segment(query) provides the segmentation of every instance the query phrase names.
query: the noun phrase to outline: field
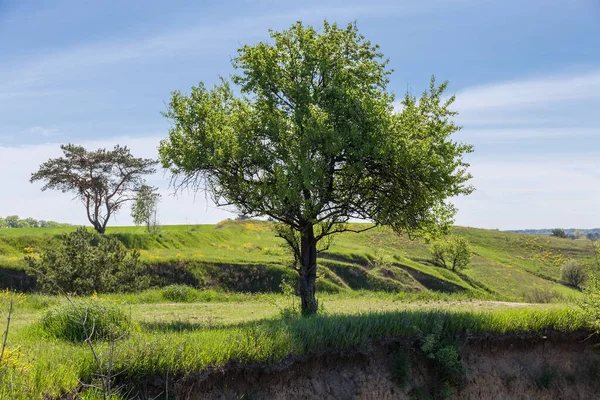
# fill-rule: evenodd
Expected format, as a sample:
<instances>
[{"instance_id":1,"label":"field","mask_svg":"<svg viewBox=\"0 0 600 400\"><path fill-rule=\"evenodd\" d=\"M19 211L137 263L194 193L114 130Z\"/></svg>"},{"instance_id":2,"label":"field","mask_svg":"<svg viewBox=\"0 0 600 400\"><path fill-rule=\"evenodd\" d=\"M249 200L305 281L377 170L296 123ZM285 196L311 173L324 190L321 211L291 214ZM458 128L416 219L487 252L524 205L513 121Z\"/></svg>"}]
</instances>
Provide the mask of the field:
<instances>
[{"instance_id":1,"label":"field","mask_svg":"<svg viewBox=\"0 0 600 400\"><path fill-rule=\"evenodd\" d=\"M359 234L347 233L336 236L329 250L321 254L320 290L331 292L355 290L469 292L469 296L516 301L527 300L533 290L549 291L566 300L579 298L580 292L559 283L561 265L570 257L592 266L593 246L587 239L571 240L469 228L455 227L455 234L465 236L470 242L475 255L469 267L458 274L432 265L428 244L421 240L410 240L383 228ZM270 223L257 221L224 221L216 225L164 226L159 234L145 234L143 228L131 227L117 227L109 229L108 234L117 236L128 248L141 248L142 257L147 263L154 266L165 276L178 275L183 282L164 282L169 283L186 283L197 287L250 292L276 292L283 277L294 277L289 267L291 258L281 240L275 237ZM22 258L26 247L40 252L58 238L66 229L41 229L0 229L0 284L25 290L28 281L23 273Z\"/></svg>"},{"instance_id":2,"label":"field","mask_svg":"<svg viewBox=\"0 0 600 400\"><path fill-rule=\"evenodd\" d=\"M129 315L128 334L111 341L92 341L75 343L54 337L41 322L49 309L57 306L72 307L66 298L36 294L21 261L25 251L36 254L60 240L62 229L0 229L0 264L3 284L10 288L0 294L1 315L6 315L10 302L14 304L5 354L0 364L0 398L65 398L74 395L89 399L102 398L99 391L90 386L100 387L105 375L112 377L111 384L120 387L120 396L139 395L155 381L166 383L167 389L152 392L168 400L168 385L190 375L245 365L277 365L304 355L361 348L392 339L421 343L434 332L444 332L437 340L457 340L494 335L537 335L558 332L584 332L590 329L576 304L582 293L559 282L561 264L570 257L592 267L593 249L590 242L457 227L453 233L468 237L475 255L469 267L458 274L431 264L428 244L421 240L411 240L380 228L360 234L341 233L319 260L321 270L318 281L321 312L314 318L297 317L298 300L291 294L281 293L281 282L294 277L288 266L291 260L269 223L257 221L225 221L216 225L166 226L157 234L146 234L141 228L119 227L108 230L129 248L139 248L148 268L163 275L166 284L187 284L124 294L70 295L74 301L92 301L115 306ZM545 298L550 304L535 304L535 290L554 294ZM20 284L28 293L15 291Z\"/></svg>"}]
</instances>

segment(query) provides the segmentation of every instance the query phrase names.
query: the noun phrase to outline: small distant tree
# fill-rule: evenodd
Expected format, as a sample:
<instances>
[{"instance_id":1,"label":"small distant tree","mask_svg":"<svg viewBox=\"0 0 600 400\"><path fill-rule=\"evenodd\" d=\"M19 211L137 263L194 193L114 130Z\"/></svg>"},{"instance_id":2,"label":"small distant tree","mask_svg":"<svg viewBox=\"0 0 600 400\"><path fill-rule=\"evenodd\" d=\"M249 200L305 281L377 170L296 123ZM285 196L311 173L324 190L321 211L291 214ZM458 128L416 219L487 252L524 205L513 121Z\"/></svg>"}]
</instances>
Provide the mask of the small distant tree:
<instances>
[{"instance_id":1,"label":"small distant tree","mask_svg":"<svg viewBox=\"0 0 600 400\"><path fill-rule=\"evenodd\" d=\"M0 218L0 228L7 228L8 226L5 219L1 217Z\"/></svg>"},{"instance_id":2,"label":"small distant tree","mask_svg":"<svg viewBox=\"0 0 600 400\"><path fill-rule=\"evenodd\" d=\"M157 210L157 206L161 196L157 191L159 189L143 184L138 191L135 200L132 205L131 214L133 220L136 225L145 225L149 233L153 228L156 227Z\"/></svg>"},{"instance_id":3,"label":"small distant tree","mask_svg":"<svg viewBox=\"0 0 600 400\"><path fill-rule=\"evenodd\" d=\"M39 221L33 218L29 217L24 220L28 225L28 226L32 228L36 228L39 227Z\"/></svg>"},{"instance_id":4,"label":"small distant tree","mask_svg":"<svg viewBox=\"0 0 600 400\"><path fill-rule=\"evenodd\" d=\"M16 227L19 228L30 228L29 222L26 220L21 219L17 221L17 223Z\"/></svg>"},{"instance_id":5,"label":"small distant tree","mask_svg":"<svg viewBox=\"0 0 600 400\"><path fill-rule=\"evenodd\" d=\"M16 215L10 215L12 216L8 216L5 218L5 222L8 228L16 228L18 227L20 218Z\"/></svg>"},{"instance_id":6,"label":"small distant tree","mask_svg":"<svg viewBox=\"0 0 600 400\"><path fill-rule=\"evenodd\" d=\"M65 156L49 160L40 166L40 169L31 176L30 182L43 181L42 191L53 189L75 193L77 198L82 202L86 209L88 219L98 233L103 234L110 218L114 214L127 202L135 200L136 191L144 182L144 176L155 172L156 161L151 159L135 158L127 147L115 146L113 150L99 149L95 151L90 151L80 146L69 144L60 146Z\"/></svg>"},{"instance_id":7,"label":"small distant tree","mask_svg":"<svg viewBox=\"0 0 600 400\"><path fill-rule=\"evenodd\" d=\"M568 236L564 230L559 228L555 229L552 229L551 236L557 237L560 238L567 238Z\"/></svg>"},{"instance_id":8,"label":"small distant tree","mask_svg":"<svg viewBox=\"0 0 600 400\"><path fill-rule=\"evenodd\" d=\"M600 238L600 234L595 232L590 232L586 234L586 238L591 241L594 241L599 239Z\"/></svg>"},{"instance_id":9,"label":"small distant tree","mask_svg":"<svg viewBox=\"0 0 600 400\"><path fill-rule=\"evenodd\" d=\"M565 284L577 288L581 288L585 282L587 278L587 273L586 268L577 261L578 260L570 259L565 262L561 268L561 281Z\"/></svg>"},{"instance_id":10,"label":"small distant tree","mask_svg":"<svg viewBox=\"0 0 600 400\"><path fill-rule=\"evenodd\" d=\"M433 263L441 267L451 269L454 273L457 270L464 269L469 263L472 257L472 252L468 241L466 238L458 236L451 236L449 238L434 242L431 248Z\"/></svg>"}]
</instances>

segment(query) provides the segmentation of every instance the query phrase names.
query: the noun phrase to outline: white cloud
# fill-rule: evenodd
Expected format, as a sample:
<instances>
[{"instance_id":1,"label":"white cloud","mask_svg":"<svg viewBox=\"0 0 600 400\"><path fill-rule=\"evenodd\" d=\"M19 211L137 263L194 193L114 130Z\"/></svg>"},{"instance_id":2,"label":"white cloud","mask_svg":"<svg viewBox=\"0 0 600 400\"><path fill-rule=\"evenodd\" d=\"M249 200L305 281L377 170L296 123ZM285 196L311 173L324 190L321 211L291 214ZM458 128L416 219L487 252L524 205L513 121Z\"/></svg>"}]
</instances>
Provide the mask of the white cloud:
<instances>
[{"instance_id":1,"label":"white cloud","mask_svg":"<svg viewBox=\"0 0 600 400\"><path fill-rule=\"evenodd\" d=\"M469 196L457 198L454 202L459 209L456 222L460 225L490 228L511 229L564 227L592 228L600 226L600 208L597 203L600 198L600 176L597 171L598 162L595 156L569 158L558 154L538 158L532 157L491 161L479 158L472 160L470 169L474 177L472 183L477 190Z\"/></svg>"},{"instance_id":2,"label":"white cloud","mask_svg":"<svg viewBox=\"0 0 600 400\"><path fill-rule=\"evenodd\" d=\"M58 143L47 143L47 144L12 147L0 147L0 171L11 171L0 176L0 186L9 189L0 191L0 216L17 214L23 217L32 217L37 219L52 220L76 224L88 224L83 207L70 193L62 193L54 191L40 191L41 183L29 183L30 176L46 159L62 156ZM234 215L222 209L217 209L211 201L205 197L203 193L183 192L174 197L169 185L169 176L162 171L148 178L149 183L160 188L163 197L159 207L159 217L164 224L207 223L214 223ZM99 140L80 143L87 148L111 148L116 144L127 145L136 157L156 158L160 137L153 136L145 138L121 138L103 141ZM112 225L131 225L128 207L124 207L114 218Z\"/></svg>"},{"instance_id":3,"label":"white cloud","mask_svg":"<svg viewBox=\"0 0 600 400\"><path fill-rule=\"evenodd\" d=\"M39 135L47 137L50 136L55 136L59 133L58 129L52 128L46 128L38 126L34 126L28 130L29 131L27 132L35 135Z\"/></svg>"},{"instance_id":4,"label":"white cloud","mask_svg":"<svg viewBox=\"0 0 600 400\"><path fill-rule=\"evenodd\" d=\"M54 92L46 86L52 86L57 79L70 79L79 75L93 76L93 71L115 64L168 57L186 52L200 52L212 49L220 49L225 41L239 43L240 37L246 42L266 39L267 29L281 29L296 21L301 20L307 23L321 24L324 18L342 23L350 22L359 18L386 15L395 15L409 17L434 11L438 12L445 7L457 7L469 2L460 0L438 0L429 2L411 1L401 3L382 1L368 6L351 4L340 5L336 2L330 5L322 5L308 4L298 9L285 12L265 13L258 16L240 17L224 21L220 19L209 25L199 25L181 29L175 29L150 36L126 40L91 43L27 60L7 60L3 66L0 62L0 98L20 97L45 96Z\"/></svg>"},{"instance_id":5,"label":"white cloud","mask_svg":"<svg viewBox=\"0 0 600 400\"><path fill-rule=\"evenodd\" d=\"M525 106L544 106L554 102L595 98L600 98L600 71L593 71L582 74L562 75L549 76L524 80L520 80L477 86L465 89L457 93L454 107L461 112L476 110L486 110L498 108L511 108Z\"/></svg>"},{"instance_id":6,"label":"white cloud","mask_svg":"<svg viewBox=\"0 0 600 400\"><path fill-rule=\"evenodd\" d=\"M476 140L480 142L503 142L527 139L558 138L593 137L600 137L600 127L596 128L566 127L518 127L514 128L509 127L505 128L491 129L468 128L456 134L456 138L462 140Z\"/></svg>"}]
</instances>

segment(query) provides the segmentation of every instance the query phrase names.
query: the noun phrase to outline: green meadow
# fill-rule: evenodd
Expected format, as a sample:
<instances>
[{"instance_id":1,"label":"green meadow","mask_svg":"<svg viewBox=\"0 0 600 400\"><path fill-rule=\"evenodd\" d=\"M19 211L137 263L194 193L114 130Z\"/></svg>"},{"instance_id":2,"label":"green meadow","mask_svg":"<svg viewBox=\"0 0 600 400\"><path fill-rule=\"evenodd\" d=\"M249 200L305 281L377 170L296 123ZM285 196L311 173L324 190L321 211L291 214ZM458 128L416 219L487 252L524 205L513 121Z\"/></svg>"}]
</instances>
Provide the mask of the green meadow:
<instances>
[{"instance_id":1,"label":"green meadow","mask_svg":"<svg viewBox=\"0 0 600 400\"><path fill-rule=\"evenodd\" d=\"M320 254L319 290L336 293L357 290L418 292L467 293L473 297L518 301L530 301L532 291L547 291L563 302L580 297L580 292L560 283L560 268L567 259L575 259L593 269L593 247L591 241L584 239L573 240L461 227L455 227L453 233L467 238L471 244L474 256L468 268L457 273L432 265L428 243L421 239L412 240L383 227L359 234L347 233L336 235L329 249ZM214 225L163 226L159 233L147 234L142 227L113 227L106 234L115 236L128 248L140 249L142 260L165 275L178 275L181 281L170 282L167 277L164 283L185 283L199 288L247 292L278 292L281 280L295 276L290 267L292 259L282 240L277 238L270 223L259 221L227 221ZM61 238L61 234L76 228L38 229L0 229L0 277L5 276L5 286L13 280L25 280L23 258L26 248L37 253Z\"/></svg>"},{"instance_id":2,"label":"green meadow","mask_svg":"<svg viewBox=\"0 0 600 400\"><path fill-rule=\"evenodd\" d=\"M329 249L320 254L318 281L319 315L309 318L298 317L298 298L282 289L294 279L290 255L268 221L224 221L215 225L166 226L152 235L137 227L113 227L106 233L118 238L129 249L138 249L149 273L161 275L163 281L154 288L136 293L99 294L87 297L70 294L72 300L97 302L117 307L127 318L127 334L112 341L92 340L93 354L88 343L56 337L42 322L53 307L71 307L66 297L39 294L22 260L25 254L38 254L61 240L61 235L76 228L40 229L0 229L0 272L5 289L0 295L1 316L6 317L11 301L14 307L2 363L0 398L35 399L75 396L88 399L103 398L97 388L110 367L111 382L119 389L113 398L125 398L139 390L140 383L158 377L180 377L230 365L275 365L290 357L368 346L384 340L418 340L436 328L453 337L583 331L591 329L576 308L582 292L560 283L560 266L568 259L576 259L593 269L593 247L591 242L459 227L452 233L468 238L475 256L467 268L457 273L432 265L429 244L421 239L408 239L382 227L359 234L347 233L337 235ZM7 326L3 317L0 328Z\"/></svg>"}]
</instances>

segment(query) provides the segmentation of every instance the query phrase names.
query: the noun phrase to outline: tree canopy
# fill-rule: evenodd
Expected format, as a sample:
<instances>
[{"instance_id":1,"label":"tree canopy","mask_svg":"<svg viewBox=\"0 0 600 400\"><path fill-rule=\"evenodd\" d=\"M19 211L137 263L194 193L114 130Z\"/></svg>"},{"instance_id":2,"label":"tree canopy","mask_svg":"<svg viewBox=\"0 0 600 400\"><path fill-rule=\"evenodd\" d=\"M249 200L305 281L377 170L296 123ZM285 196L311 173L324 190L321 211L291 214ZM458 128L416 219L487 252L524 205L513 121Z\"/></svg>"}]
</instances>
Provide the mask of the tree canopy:
<instances>
[{"instance_id":1,"label":"tree canopy","mask_svg":"<svg viewBox=\"0 0 600 400\"><path fill-rule=\"evenodd\" d=\"M279 222L278 233L290 245L296 261L303 314L316 313L315 291L317 243L336 232L356 230L346 223L352 219L371 220L374 226L388 225L398 232L424 234L440 232L450 225L456 209L445 199L473 191L466 183L470 176L462 157L472 147L451 140L451 135L460 129L451 119L456 113L449 109L455 97L443 98L447 82L437 86L433 77L429 88L419 99L407 93L401 101L401 111L395 112L395 96L387 90L390 72L380 50L359 33L354 23L344 27L325 22L320 31L299 22L281 32L271 32L271 41L241 48L232 64L239 73L209 89L202 82L187 95L174 91L166 115L172 122L169 137L161 142L159 151L161 163L173 173L177 187L189 185L209 191L217 205L230 206L249 216L267 216Z\"/></svg>"},{"instance_id":2,"label":"tree canopy","mask_svg":"<svg viewBox=\"0 0 600 400\"><path fill-rule=\"evenodd\" d=\"M127 147L115 146L113 150L99 149L95 151L90 151L80 146L69 144L60 146L65 156L46 161L31 177L30 182L41 181L45 182L41 190L54 189L64 192L73 192L86 208L86 214L88 219L98 233L104 233L110 217L120 209L124 203L135 199L136 189L143 184L145 175L154 173L156 161L151 159L135 158Z\"/></svg>"}]
</instances>

